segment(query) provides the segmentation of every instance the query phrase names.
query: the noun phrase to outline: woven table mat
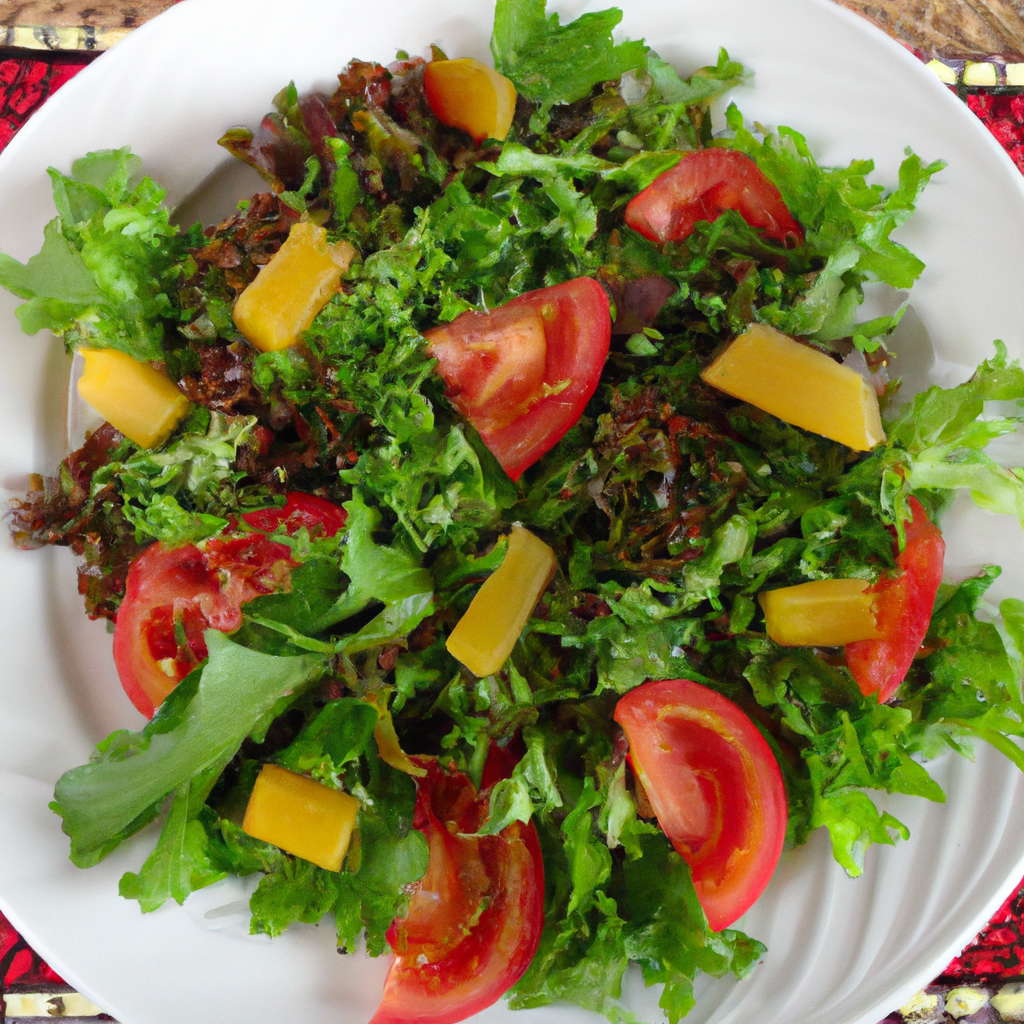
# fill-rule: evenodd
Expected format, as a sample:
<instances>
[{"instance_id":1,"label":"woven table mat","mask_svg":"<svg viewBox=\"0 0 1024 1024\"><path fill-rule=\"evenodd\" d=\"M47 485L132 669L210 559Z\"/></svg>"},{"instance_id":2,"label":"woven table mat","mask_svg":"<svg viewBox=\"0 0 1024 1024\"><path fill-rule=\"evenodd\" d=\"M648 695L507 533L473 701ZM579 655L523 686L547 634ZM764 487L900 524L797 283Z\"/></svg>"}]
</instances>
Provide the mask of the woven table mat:
<instances>
[{"instance_id":1,"label":"woven table mat","mask_svg":"<svg viewBox=\"0 0 1024 1024\"><path fill-rule=\"evenodd\" d=\"M981 119L1024 174L1024 0L836 0L870 19L925 60ZM22 3L0 0L0 151L30 115L78 71L133 28L178 0L139 0L135 3L56 3L38 0ZM989 1024L1024 1021L1024 880L1020 881L986 927L935 981L901 1008L895 1009L882 1024ZM75 992L37 955L0 913L0 1022L7 1024L39 1024L42 1018L55 1017L81 1023L112 1019Z\"/></svg>"}]
</instances>

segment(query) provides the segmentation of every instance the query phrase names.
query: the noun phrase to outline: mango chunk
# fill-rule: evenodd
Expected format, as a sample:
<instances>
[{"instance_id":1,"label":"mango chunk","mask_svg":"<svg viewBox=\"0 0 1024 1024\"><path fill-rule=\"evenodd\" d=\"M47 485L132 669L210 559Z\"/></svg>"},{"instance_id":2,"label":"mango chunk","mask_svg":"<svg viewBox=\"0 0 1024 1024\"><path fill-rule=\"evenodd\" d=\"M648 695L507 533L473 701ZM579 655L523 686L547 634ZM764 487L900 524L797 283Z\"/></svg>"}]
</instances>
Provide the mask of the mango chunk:
<instances>
[{"instance_id":1,"label":"mango chunk","mask_svg":"<svg viewBox=\"0 0 1024 1024\"><path fill-rule=\"evenodd\" d=\"M340 870L351 839L360 802L350 795L276 765L265 764L258 777L248 803L242 826L243 830L250 835L330 871Z\"/></svg>"},{"instance_id":2,"label":"mango chunk","mask_svg":"<svg viewBox=\"0 0 1024 1024\"><path fill-rule=\"evenodd\" d=\"M77 386L79 396L125 436L141 447L152 448L163 444L191 407L189 400L168 377L148 363L138 361L124 353L113 349L79 349L84 361L84 369Z\"/></svg>"},{"instance_id":3,"label":"mango chunk","mask_svg":"<svg viewBox=\"0 0 1024 1024\"><path fill-rule=\"evenodd\" d=\"M436 60L428 63L424 71L424 87L430 107L441 123L466 131L478 144L488 138L504 140L510 130L516 106L516 89L511 81L472 57L452 60Z\"/></svg>"},{"instance_id":4,"label":"mango chunk","mask_svg":"<svg viewBox=\"0 0 1024 1024\"><path fill-rule=\"evenodd\" d=\"M330 246L325 228L301 220L293 225L285 242L236 300L232 314L235 324L244 337L264 353L294 346L338 288L343 273L347 270L356 254L354 248L345 240Z\"/></svg>"},{"instance_id":5,"label":"mango chunk","mask_svg":"<svg viewBox=\"0 0 1024 1024\"><path fill-rule=\"evenodd\" d=\"M758 599L764 613L766 630L772 640L783 646L840 646L860 640L875 639L882 635L876 620L874 595L867 593L868 582L861 579L826 579L760 593Z\"/></svg>"},{"instance_id":6,"label":"mango chunk","mask_svg":"<svg viewBox=\"0 0 1024 1024\"><path fill-rule=\"evenodd\" d=\"M822 435L858 451L866 451L885 441L876 394L858 372L836 362L824 353L801 344L767 325L755 324L737 338L700 374L706 383L802 429Z\"/></svg>"},{"instance_id":7,"label":"mango chunk","mask_svg":"<svg viewBox=\"0 0 1024 1024\"><path fill-rule=\"evenodd\" d=\"M447 640L446 647L452 655L479 678L498 672L506 661L539 599L547 587L556 570L556 560L551 548L528 530L517 524L512 528L505 557L501 564L484 582Z\"/></svg>"}]
</instances>

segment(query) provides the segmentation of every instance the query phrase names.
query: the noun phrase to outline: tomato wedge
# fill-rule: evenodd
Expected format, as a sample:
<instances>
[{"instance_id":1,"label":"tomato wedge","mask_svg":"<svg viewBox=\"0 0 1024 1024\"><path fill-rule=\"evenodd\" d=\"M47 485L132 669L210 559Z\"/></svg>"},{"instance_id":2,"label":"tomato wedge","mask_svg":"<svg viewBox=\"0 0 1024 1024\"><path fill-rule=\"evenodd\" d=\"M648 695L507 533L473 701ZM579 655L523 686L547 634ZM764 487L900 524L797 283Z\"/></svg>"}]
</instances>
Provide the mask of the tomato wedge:
<instances>
[{"instance_id":1,"label":"tomato wedge","mask_svg":"<svg viewBox=\"0 0 1024 1024\"><path fill-rule=\"evenodd\" d=\"M255 597L285 588L293 563L290 548L258 533L214 538L199 546L191 544L168 550L160 541L145 549L130 565L126 582L126 592L115 621L113 654L120 681L131 702L149 718L178 683L208 655L203 632L211 628L230 633L242 624L241 606ZM288 534L305 525L312 533L323 530L331 537L345 525L345 510L319 497L292 492L284 507L259 510L242 516L248 525L269 533L283 523Z\"/></svg>"},{"instance_id":2,"label":"tomato wedge","mask_svg":"<svg viewBox=\"0 0 1024 1024\"><path fill-rule=\"evenodd\" d=\"M136 708L149 718L183 677L208 655L203 633L209 627L226 633L238 629L242 621L241 604L281 588L292 565L289 548L259 536L207 541L202 549L192 544L168 550L160 541L145 549L129 567L125 594L115 621L113 655L122 686Z\"/></svg>"},{"instance_id":3,"label":"tomato wedge","mask_svg":"<svg viewBox=\"0 0 1024 1024\"><path fill-rule=\"evenodd\" d=\"M538 947L543 925L544 873L535 826L515 822L495 836L471 837L487 817L488 793L478 794L468 779L453 768L444 769L433 758L413 758L428 774L417 781L416 827L426 836L430 849L429 868L412 893L407 914L393 923L387 937L396 955L386 979L382 1001L370 1024L454 1024L492 1005L524 974Z\"/></svg>"},{"instance_id":4,"label":"tomato wedge","mask_svg":"<svg viewBox=\"0 0 1024 1024\"><path fill-rule=\"evenodd\" d=\"M752 905L768 883L782 851L787 825L787 802L782 775L770 747L747 715L733 702L714 691L688 679L647 682L626 694L617 704L614 716L627 735L630 762L645 790L660 825L677 852L690 867L696 891L711 928L718 931L733 923Z\"/></svg>"},{"instance_id":5,"label":"tomato wedge","mask_svg":"<svg viewBox=\"0 0 1024 1024\"><path fill-rule=\"evenodd\" d=\"M628 203L625 212L625 223L649 240L658 243L679 241L689 237L698 221L714 222L725 210L736 210L752 227L762 229L766 238L791 248L803 243L803 231L786 206L777 187L768 179L753 160L739 151L716 147L689 152L672 168L662 174Z\"/></svg>"},{"instance_id":6,"label":"tomato wedge","mask_svg":"<svg viewBox=\"0 0 1024 1024\"><path fill-rule=\"evenodd\" d=\"M883 638L850 643L845 647L846 664L865 697L877 692L879 704L888 701L903 681L928 631L937 592L942 579L945 544L938 528L932 523L918 500L912 496L909 503L913 518L905 525L906 547L896 555L897 575L881 579L865 592L876 595L876 620Z\"/></svg>"},{"instance_id":7,"label":"tomato wedge","mask_svg":"<svg viewBox=\"0 0 1024 1024\"><path fill-rule=\"evenodd\" d=\"M563 284L526 293L487 313L466 311L447 324L425 331L429 353L438 360L437 370L448 386L448 398L474 427L512 480L517 480L524 471L552 448L579 418L597 387L608 353L611 334L610 303L604 289L592 278L578 278Z\"/></svg>"}]
</instances>

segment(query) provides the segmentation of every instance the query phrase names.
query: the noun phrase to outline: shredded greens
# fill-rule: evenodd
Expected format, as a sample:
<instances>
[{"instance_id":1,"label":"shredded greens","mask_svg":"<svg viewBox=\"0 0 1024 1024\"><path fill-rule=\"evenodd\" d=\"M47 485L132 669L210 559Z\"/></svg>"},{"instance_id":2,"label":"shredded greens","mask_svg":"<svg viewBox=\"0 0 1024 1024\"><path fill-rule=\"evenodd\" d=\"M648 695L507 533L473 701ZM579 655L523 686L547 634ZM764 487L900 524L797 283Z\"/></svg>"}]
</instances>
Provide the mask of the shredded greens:
<instances>
[{"instance_id":1,"label":"shredded greens","mask_svg":"<svg viewBox=\"0 0 1024 1024\"><path fill-rule=\"evenodd\" d=\"M339 948L385 952L387 931L428 867L428 843L414 823L417 781L391 747L452 762L479 787L494 749L517 753L516 767L490 786L485 836L522 821L536 824L547 876L544 932L534 962L508 995L514 1008L568 1000L620 1022L633 1019L620 1002L624 969L636 961L672 1023L690 1010L696 973L745 975L765 949L739 930L710 931L689 873L638 794L612 715L617 698L650 679L692 678L750 710L778 759L789 799L788 845L826 827L837 862L855 876L870 845L908 838L907 827L872 801L875 791L945 799L925 763L949 747L969 756L974 740L988 741L1022 767L1024 603L1004 601L1001 621L977 614L998 568L940 590L925 645L891 703L863 696L836 652L780 647L765 635L759 591L834 576L875 581L892 571L913 495L935 516L960 488L983 508L1024 518L1024 470L1002 468L985 447L1020 424L1024 373L1001 344L968 382L894 403L895 381L882 401L888 441L864 456L720 395L699 378L717 346L755 323L766 323L836 356L881 353L901 314L857 322L866 283L910 289L924 265L893 237L940 164L907 152L894 189L870 182L871 161L823 169L797 130L751 127L735 105L713 126L709 104L751 75L726 53L684 80L643 41L616 41L617 9L561 24L541 0L498 0L491 47L497 69L515 83L520 101L508 140L477 146L433 116L423 90L423 62L403 55L389 67L353 60L331 98L284 89L258 130L232 129L221 142L271 186L215 228L178 231L129 150L95 152L52 178L58 215L26 266L0 253L0 283L26 300L17 313L27 333L49 328L74 346L113 347L166 369L197 406L164 447L144 451L106 427L14 512L20 543L68 543L85 556L82 587L91 614L115 617L130 560L149 542L172 547L235 534L242 514L300 489L345 506L348 524L340 535L275 532L293 560L286 585L247 604L237 633L205 632L208 658L179 684L142 732L117 731L57 784L54 803L78 866L88 867L163 813L156 849L119 890L148 912L234 872L263 874L251 902L251 930L268 934L333 915ZM447 398L421 333L470 309L490 309L520 294L587 275L601 282L613 301L615 339L597 391L580 420L515 484ZM805 231L804 244L786 250L729 210L682 241L657 246L623 225L624 204L693 148L732 147L756 161ZM352 244L360 256L295 348L256 354L233 326L230 306L302 217ZM554 548L559 569L501 671L476 680L447 653L445 639L505 553L508 528L519 521ZM357 840L340 872L330 872L246 835L239 822L260 766L271 761L358 797Z\"/></svg>"}]
</instances>

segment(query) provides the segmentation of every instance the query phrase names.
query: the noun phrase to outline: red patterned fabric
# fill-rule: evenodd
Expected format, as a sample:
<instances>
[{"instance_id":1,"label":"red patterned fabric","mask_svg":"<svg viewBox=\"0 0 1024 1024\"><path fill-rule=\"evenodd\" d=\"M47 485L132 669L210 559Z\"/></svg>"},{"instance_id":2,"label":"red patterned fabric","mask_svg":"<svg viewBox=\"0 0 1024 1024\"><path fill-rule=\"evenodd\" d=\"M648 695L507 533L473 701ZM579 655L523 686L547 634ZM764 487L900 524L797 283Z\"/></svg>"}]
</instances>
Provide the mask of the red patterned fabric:
<instances>
[{"instance_id":1,"label":"red patterned fabric","mask_svg":"<svg viewBox=\"0 0 1024 1024\"><path fill-rule=\"evenodd\" d=\"M64 985L63 981L29 946L2 914L0 914L0 993L14 985Z\"/></svg>"},{"instance_id":2,"label":"red patterned fabric","mask_svg":"<svg viewBox=\"0 0 1024 1024\"><path fill-rule=\"evenodd\" d=\"M997 95L980 93L967 96L968 106L982 121L1007 152L1018 168L1024 173L1024 94L1010 95Z\"/></svg>"},{"instance_id":3,"label":"red patterned fabric","mask_svg":"<svg viewBox=\"0 0 1024 1024\"><path fill-rule=\"evenodd\" d=\"M87 64L91 58L84 58L77 61L73 60L56 63L50 60L12 59L0 62L0 149L3 149L31 113L40 106L54 92Z\"/></svg>"},{"instance_id":4,"label":"red patterned fabric","mask_svg":"<svg viewBox=\"0 0 1024 1024\"><path fill-rule=\"evenodd\" d=\"M1021 930L1024 919L1024 879L1002 905L986 927L964 951L950 963L937 980L938 984L966 983L984 984L1021 976L1024 971L1024 935Z\"/></svg>"}]
</instances>

